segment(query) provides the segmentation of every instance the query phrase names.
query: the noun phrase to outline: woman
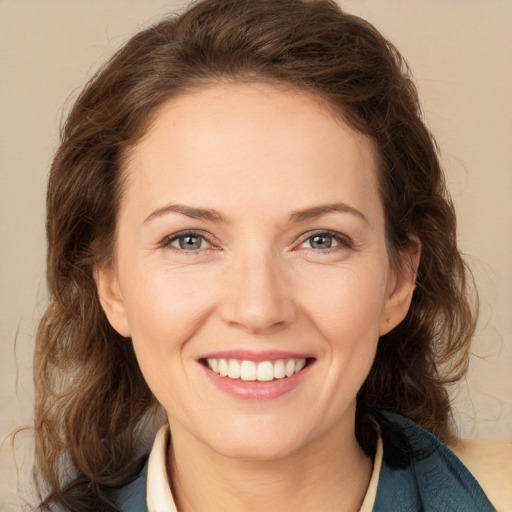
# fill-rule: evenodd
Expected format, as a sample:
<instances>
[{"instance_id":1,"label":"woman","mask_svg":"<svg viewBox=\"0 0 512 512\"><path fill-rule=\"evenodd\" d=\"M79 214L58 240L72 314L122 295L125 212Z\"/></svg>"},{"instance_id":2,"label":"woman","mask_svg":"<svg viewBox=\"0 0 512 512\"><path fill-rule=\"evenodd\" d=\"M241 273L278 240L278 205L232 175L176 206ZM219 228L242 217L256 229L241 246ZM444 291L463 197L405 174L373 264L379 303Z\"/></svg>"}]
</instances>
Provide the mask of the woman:
<instances>
[{"instance_id":1,"label":"woman","mask_svg":"<svg viewBox=\"0 0 512 512\"><path fill-rule=\"evenodd\" d=\"M471 473L443 443L455 444L446 386L463 376L476 317L468 298L467 271L456 246L454 211L445 188L433 140L420 118L416 91L398 52L369 23L341 12L333 2L207 0L135 36L86 87L69 116L52 169L48 189L48 281L52 301L39 327L35 366L37 474L50 493L40 508L59 504L70 510L259 510L493 510L497 494L493 487L491 501ZM144 427L161 408L168 419L157 435L149 460L139 453Z\"/></svg>"}]
</instances>

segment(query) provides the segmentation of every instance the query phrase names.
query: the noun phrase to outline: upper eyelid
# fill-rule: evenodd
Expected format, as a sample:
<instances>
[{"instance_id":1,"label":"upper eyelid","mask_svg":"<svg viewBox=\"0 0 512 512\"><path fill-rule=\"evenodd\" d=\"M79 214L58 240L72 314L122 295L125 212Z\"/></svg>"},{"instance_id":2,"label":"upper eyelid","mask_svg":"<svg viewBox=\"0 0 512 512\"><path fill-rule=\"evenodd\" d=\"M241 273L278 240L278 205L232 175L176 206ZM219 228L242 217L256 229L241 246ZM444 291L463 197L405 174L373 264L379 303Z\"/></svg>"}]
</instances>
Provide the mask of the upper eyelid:
<instances>
[{"instance_id":1,"label":"upper eyelid","mask_svg":"<svg viewBox=\"0 0 512 512\"><path fill-rule=\"evenodd\" d=\"M324 235L339 239L343 242L351 244L353 243L352 239L349 236L339 232L331 230L315 230L303 234L300 238L300 244L312 237L320 235Z\"/></svg>"},{"instance_id":2,"label":"upper eyelid","mask_svg":"<svg viewBox=\"0 0 512 512\"><path fill-rule=\"evenodd\" d=\"M201 230L189 229L185 229L168 235L167 234L165 238L172 239L178 238L182 236L193 235L201 236L205 238L205 239L208 238L208 234L205 232Z\"/></svg>"}]
</instances>

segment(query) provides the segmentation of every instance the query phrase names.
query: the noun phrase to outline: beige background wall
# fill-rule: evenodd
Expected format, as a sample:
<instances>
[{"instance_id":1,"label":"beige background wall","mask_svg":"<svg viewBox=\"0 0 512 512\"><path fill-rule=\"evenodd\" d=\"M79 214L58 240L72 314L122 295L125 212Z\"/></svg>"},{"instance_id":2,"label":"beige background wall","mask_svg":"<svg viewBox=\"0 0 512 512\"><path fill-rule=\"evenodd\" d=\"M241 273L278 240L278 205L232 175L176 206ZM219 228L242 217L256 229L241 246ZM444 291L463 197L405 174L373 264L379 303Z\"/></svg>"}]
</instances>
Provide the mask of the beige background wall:
<instances>
[{"instance_id":1,"label":"beige background wall","mask_svg":"<svg viewBox=\"0 0 512 512\"><path fill-rule=\"evenodd\" d=\"M341 0L346 9L369 19L398 46L409 62L418 82L428 123L437 136L458 213L460 244L475 272L481 296L481 315L468 377L454 392L457 423L463 435L488 440L512 440L512 237L512 2L503 0ZM71 100L88 77L140 24L156 19L179 2L148 0L0 0L0 399L0 438L4 438L15 426L31 423L32 392L31 367L34 333L44 302L44 205L45 183L51 156L58 143L58 125L65 103ZM0 450L0 508L16 489L16 469L8 439ZM30 439L26 433L18 437L18 465L22 476L29 464Z\"/></svg>"}]
</instances>

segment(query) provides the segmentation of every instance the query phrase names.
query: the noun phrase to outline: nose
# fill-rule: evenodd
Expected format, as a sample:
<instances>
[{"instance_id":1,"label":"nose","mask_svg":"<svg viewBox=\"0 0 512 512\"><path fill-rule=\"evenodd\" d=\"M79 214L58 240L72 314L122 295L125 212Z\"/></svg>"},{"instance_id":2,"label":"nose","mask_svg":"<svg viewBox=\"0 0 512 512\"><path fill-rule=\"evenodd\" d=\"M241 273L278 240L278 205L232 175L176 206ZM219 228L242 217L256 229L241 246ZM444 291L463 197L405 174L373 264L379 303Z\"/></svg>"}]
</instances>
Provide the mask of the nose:
<instances>
[{"instance_id":1,"label":"nose","mask_svg":"<svg viewBox=\"0 0 512 512\"><path fill-rule=\"evenodd\" d=\"M294 321L296 312L290 279L288 278L282 263L271 257L248 257L234 263L229 270L229 276L225 282L225 289L224 300L220 307L222 319L232 326L240 328L247 332L255 334L269 334L277 331L285 327Z\"/></svg>"}]
</instances>

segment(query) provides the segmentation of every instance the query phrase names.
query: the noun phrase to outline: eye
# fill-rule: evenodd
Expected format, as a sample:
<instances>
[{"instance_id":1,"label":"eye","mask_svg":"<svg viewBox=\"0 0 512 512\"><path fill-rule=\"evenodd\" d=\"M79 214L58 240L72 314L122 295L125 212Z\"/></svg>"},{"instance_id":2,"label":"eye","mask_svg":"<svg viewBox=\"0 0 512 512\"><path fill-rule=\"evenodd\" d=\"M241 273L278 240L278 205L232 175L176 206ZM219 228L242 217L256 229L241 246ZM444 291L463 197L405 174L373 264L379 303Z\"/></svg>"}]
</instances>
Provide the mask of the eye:
<instances>
[{"instance_id":1,"label":"eye","mask_svg":"<svg viewBox=\"0 0 512 512\"><path fill-rule=\"evenodd\" d=\"M338 244L337 240L333 236L326 234L318 234L308 238L302 245L307 244L310 248L315 249L328 249L337 246Z\"/></svg>"},{"instance_id":2,"label":"eye","mask_svg":"<svg viewBox=\"0 0 512 512\"><path fill-rule=\"evenodd\" d=\"M177 249L185 251L196 251L209 248L211 245L205 238L204 236L198 233L191 232L187 233L183 233L174 235L170 237L165 241L164 246L170 246Z\"/></svg>"},{"instance_id":3,"label":"eye","mask_svg":"<svg viewBox=\"0 0 512 512\"><path fill-rule=\"evenodd\" d=\"M338 233L330 232L319 232L307 237L298 247L320 251L326 251L330 249L339 249L343 247L351 247L352 245L351 241L345 236Z\"/></svg>"}]
</instances>

